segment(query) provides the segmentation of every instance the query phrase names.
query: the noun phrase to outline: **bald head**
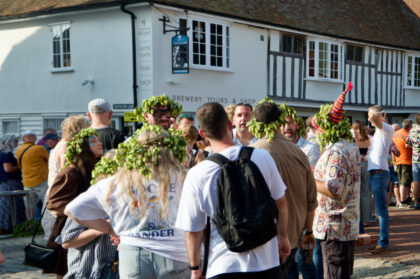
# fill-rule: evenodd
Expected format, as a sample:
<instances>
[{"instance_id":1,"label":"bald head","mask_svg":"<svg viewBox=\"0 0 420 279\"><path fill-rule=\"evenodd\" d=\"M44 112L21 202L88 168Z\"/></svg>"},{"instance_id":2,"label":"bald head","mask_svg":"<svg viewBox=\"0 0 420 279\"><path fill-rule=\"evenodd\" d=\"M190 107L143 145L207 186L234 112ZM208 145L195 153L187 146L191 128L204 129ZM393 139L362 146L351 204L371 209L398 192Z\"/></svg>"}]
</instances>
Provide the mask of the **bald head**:
<instances>
[{"instance_id":1,"label":"bald head","mask_svg":"<svg viewBox=\"0 0 420 279\"><path fill-rule=\"evenodd\" d=\"M397 124L393 124L392 127L394 132L399 130L401 128L399 124L395 123Z\"/></svg>"}]
</instances>

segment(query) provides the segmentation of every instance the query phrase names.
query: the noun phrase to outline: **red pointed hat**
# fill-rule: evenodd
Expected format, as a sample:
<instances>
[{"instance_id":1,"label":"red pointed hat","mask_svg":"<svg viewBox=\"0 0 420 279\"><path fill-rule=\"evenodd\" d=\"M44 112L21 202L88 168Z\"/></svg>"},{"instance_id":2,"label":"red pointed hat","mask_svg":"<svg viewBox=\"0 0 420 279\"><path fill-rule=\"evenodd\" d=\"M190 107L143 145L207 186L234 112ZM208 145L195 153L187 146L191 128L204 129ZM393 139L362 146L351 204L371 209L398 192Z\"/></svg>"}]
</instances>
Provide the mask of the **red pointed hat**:
<instances>
[{"instance_id":1,"label":"red pointed hat","mask_svg":"<svg viewBox=\"0 0 420 279\"><path fill-rule=\"evenodd\" d=\"M347 88L344 90L334 103L332 108L330 112L330 120L337 124L343 117L343 105L346 93L352 89L353 87L351 81L348 84Z\"/></svg>"}]
</instances>

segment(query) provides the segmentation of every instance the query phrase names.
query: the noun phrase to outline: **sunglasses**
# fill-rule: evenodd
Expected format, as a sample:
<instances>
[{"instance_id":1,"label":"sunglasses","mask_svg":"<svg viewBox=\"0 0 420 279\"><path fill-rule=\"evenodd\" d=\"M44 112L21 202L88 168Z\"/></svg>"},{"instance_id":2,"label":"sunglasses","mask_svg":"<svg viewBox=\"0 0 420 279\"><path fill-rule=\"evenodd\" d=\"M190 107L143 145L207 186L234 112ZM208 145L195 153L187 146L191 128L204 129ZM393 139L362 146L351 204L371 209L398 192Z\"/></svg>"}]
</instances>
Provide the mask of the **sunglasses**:
<instances>
[{"instance_id":1,"label":"sunglasses","mask_svg":"<svg viewBox=\"0 0 420 279\"><path fill-rule=\"evenodd\" d=\"M193 121L195 119L194 116L195 115L184 113L182 113L181 116L183 118L191 118Z\"/></svg>"}]
</instances>

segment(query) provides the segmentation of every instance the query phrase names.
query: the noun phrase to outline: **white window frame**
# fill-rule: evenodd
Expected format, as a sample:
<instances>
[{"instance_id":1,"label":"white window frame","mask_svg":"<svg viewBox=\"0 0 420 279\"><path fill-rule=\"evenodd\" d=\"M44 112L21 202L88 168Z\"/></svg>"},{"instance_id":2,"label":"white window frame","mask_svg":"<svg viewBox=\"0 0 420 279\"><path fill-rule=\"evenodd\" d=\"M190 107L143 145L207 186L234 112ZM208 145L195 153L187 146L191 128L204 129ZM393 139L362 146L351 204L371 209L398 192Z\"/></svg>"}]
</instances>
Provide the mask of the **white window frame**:
<instances>
[{"instance_id":1,"label":"white window frame","mask_svg":"<svg viewBox=\"0 0 420 279\"><path fill-rule=\"evenodd\" d=\"M418 86L414 85L415 77L415 60L418 59L420 63L420 54L416 54L408 53L410 54L406 54L405 65L405 72L404 76L405 82L405 88L412 89L420 89L420 80ZM412 73L410 80L409 77L408 78L409 71L409 67L411 67L411 73ZM420 66L418 70L419 80L420 78ZM409 65L409 58L411 58L411 65ZM410 81L411 79L411 83L409 86L409 79Z\"/></svg>"},{"instance_id":2,"label":"white window frame","mask_svg":"<svg viewBox=\"0 0 420 279\"><path fill-rule=\"evenodd\" d=\"M334 41L330 41L326 40L309 38L307 39L306 50L306 79L310 80L314 80L336 82L343 82L344 52L344 47L342 43ZM327 43L327 71L328 77L319 77L319 47L320 43ZM338 45L338 78L331 78L331 45ZM310 43L314 41L315 47L314 52L314 76L310 76L309 69L309 65L310 59L309 55L310 49Z\"/></svg>"},{"instance_id":3,"label":"white window frame","mask_svg":"<svg viewBox=\"0 0 420 279\"><path fill-rule=\"evenodd\" d=\"M5 118L1 120L2 126L2 135L14 135L18 137L20 136L20 119L18 118ZM17 130L16 132L12 132L6 133L5 130L5 123L7 123L8 122L17 122Z\"/></svg>"},{"instance_id":4,"label":"white window frame","mask_svg":"<svg viewBox=\"0 0 420 279\"><path fill-rule=\"evenodd\" d=\"M206 19L198 17L190 17L186 18L179 18L187 21L187 27L189 27L187 34L189 38L189 56L190 64L189 62L191 68L211 70L226 71L232 71L232 58L231 51L232 47L231 32L231 26L227 23L222 21L211 19ZM205 22L205 42L206 50L205 54L206 58L206 62L205 65L198 64L194 64L193 55L193 21ZM213 24L221 25L223 29L222 46L222 66L211 66L211 57L210 52L211 48L210 43L210 25ZM229 35L226 34L227 29L229 30Z\"/></svg>"},{"instance_id":5,"label":"white window frame","mask_svg":"<svg viewBox=\"0 0 420 279\"><path fill-rule=\"evenodd\" d=\"M71 21L67 22L63 22L51 24L49 25L51 29L52 37L52 47L51 51L52 55L52 62L51 60L52 67L51 72L60 72L73 71L72 63L71 44ZM59 47L59 51L55 53L54 43L58 36ZM68 52L64 53L64 48L65 40L69 40L69 48ZM59 57L59 64L58 66L54 64L54 59L55 55ZM68 65L64 65L65 63L65 55L69 55ZM68 39L64 37L64 32L68 30Z\"/></svg>"}]
</instances>

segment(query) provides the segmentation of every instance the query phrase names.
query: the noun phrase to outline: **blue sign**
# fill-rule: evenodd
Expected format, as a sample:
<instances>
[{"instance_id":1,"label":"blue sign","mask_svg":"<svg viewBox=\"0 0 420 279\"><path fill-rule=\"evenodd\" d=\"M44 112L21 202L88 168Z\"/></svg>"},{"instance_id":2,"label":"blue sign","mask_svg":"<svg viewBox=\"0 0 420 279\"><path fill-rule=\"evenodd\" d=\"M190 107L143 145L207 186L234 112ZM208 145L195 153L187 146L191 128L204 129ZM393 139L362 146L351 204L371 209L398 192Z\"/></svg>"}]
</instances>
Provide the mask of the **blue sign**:
<instances>
[{"instance_id":1,"label":"blue sign","mask_svg":"<svg viewBox=\"0 0 420 279\"><path fill-rule=\"evenodd\" d=\"M188 36L184 35L175 35L172 39L172 73L175 74L188 74L189 72L189 40Z\"/></svg>"}]
</instances>

